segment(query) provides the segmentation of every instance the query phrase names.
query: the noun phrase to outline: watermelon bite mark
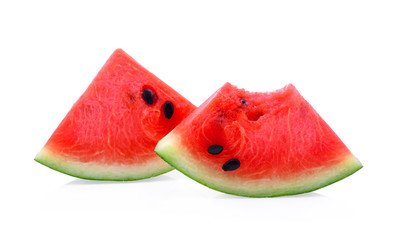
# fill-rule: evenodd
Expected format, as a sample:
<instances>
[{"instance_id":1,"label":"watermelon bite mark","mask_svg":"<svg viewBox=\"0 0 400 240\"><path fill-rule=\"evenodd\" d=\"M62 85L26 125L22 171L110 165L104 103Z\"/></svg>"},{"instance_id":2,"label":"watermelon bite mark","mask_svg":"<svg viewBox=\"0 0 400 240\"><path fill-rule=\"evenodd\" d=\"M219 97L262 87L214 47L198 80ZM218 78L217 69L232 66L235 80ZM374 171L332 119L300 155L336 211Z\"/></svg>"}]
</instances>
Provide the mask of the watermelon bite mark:
<instances>
[{"instance_id":1,"label":"watermelon bite mark","mask_svg":"<svg viewBox=\"0 0 400 240\"><path fill-rule=\"evenodd\" d=\"M111 56L86 90L74 105L54 132L39 154L35 158L35 160L51 168L64 173L81 178L103 180L133 180L151 177L167 172L173 169L153 152L157 142L194 110L195 106L166 84L144 68L122 50L118 48ZM164 104L168 105L167 110Z\"/></svg>"},{"instance_id":2,"label":"watermelon bite mark","mask_svg":"<svg viewBox=\"0 0 400 240\"><path fill-rule=\"evenodd\" d=\"M253 197L259 197L288 195L309 192L333 183L350 175L362 167L360 163L333 131L311 106L291 84L277 91L268 93L251 93L227 83L214 94L157 144L155 151L158 155L178 170L197 181L216 190L232 194Z\"/></svg>"}]
</instances>

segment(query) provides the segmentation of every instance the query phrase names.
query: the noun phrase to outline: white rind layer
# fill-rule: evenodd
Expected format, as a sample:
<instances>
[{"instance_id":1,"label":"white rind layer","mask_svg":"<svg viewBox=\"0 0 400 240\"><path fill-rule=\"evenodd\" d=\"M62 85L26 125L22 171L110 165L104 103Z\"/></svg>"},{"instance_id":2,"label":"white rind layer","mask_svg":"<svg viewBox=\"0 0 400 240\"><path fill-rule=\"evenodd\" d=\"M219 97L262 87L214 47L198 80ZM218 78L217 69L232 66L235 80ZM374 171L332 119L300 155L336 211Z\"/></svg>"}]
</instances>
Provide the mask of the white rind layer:
<instances>
[{"instance_id":1,"label":"white rind layer","mask_svg":"<svg viewBox=\"0 0 400 240\"><path fill-rule=\"evenodd\" d=\"M247 180L241 178L230 176L225 171L214 171L206 166L201 166L202 161L195 158L181 141L179 135L172 131L167 136L160 140L155 149L157 154L172 166L186 175L198 182L213 189L230 194L252 197L268 197L297 194L309 192L321 188L338 181L352 174L363 167L361 163L351 154L342 158L338 164L324 168L314 169L306 174L299 175L288 178L281 179L277 178Z\"/></svg>"},{"instance_id":2,"label":"white rind layer","mask_svg":"<svg viewBox=\"0 0 400 240\"><path fill-rule=\"evenodd\" d=\"M36 161L50 168L78 178L97 180L115 180L123 181L144 179L159 175L173 170L174 169L158 157L151 158L141 164L128 165L120 164L100 164L96 162L89 162L85 163L78 160L61 156L45 148L35 157Z\"/></svg>"}]
</instances>

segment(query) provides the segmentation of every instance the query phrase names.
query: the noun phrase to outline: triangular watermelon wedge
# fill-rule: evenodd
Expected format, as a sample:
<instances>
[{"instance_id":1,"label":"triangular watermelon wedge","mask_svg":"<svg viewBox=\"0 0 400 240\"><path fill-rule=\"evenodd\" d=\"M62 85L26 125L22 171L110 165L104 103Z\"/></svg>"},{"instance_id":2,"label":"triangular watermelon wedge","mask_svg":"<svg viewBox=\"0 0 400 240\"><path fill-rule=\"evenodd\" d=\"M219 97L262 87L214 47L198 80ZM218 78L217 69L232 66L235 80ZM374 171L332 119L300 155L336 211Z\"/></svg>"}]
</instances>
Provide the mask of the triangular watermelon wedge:
<instances>
[{"instance_id":1,"label":"triangular watermelon wedge","mask_svg":"<svg viewBox=\"0 0 400 240\"><path fill-rule=\"evenodd\" d=\"M147 178L167 172L173 169L154 153L155 144L195 109L194 105L170 87L140 65L122 50L118 48L105 64L84 93L74 105L52 135L35 160L53 169L79 178L103 180L133 180Z\"/></svg>"},{"instance_id":2,"label":"triangular watermelon wedge","mask_svg":"<svg viewBox=\"0 0 400 240\"><path fill-rule=\"evenodd\" d=\"M160 157L187 176L213 189L230 194L253 197L267 197L289 195L309 192L328 185L344 178L359 170L362 166L359 162L329 126L291 84L279 90L269 93L254 93L239 89L227 83L214 94L165 137L158 144L155 150Z\"/></svg>"}]
</instances>

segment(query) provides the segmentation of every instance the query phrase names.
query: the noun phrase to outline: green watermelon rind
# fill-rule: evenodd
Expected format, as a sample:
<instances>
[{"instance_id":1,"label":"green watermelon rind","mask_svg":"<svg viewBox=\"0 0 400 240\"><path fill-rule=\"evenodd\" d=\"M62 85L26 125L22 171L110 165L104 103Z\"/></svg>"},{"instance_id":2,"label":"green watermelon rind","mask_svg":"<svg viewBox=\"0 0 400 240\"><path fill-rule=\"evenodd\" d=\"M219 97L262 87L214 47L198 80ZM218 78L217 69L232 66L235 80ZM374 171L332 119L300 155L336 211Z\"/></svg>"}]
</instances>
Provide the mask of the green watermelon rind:
<instances>
[{"instance_id":1,"label":"green watermelon rind","mask_svg":"<svg viewBox=\"0 0 400 240\"><path fill-rule=\"evenodd\" d=\"M188 150L186 150L184 145L179 142L179 136L172 132L160 140L155 149L155 151L163 160L182 173L192 179L210 188L224 193L241 196L258 198L265 197L274 197L301 194L314 191L332 184L341 180L351 175L363 167L359 161L351 154L342 158L344 159L336 166L322 170L320 174L316 172L313 174L318 176L313 178L315 181L304 181L301 176L297 179L300 183L301 187L294 187L293 185L288 187L283 186L285 180L280 180L276 181L276 186L259 184L252 185L240 190L237 187L242 179L231 179L238 182L235 187L230 188L229 185L235 185L231 183L223 184L221 179L216 178L214 179L205 173L201 173L201 169L208 169L206 168L195 164L196 160Z\"/></svg>"},{"instance_id":2,"label":"green watermelon rind","mask_svg":"<svg viewBox=\"0 0 400 240\"><path fill-rule=\"evenodd\" d=\"M173 168L157 157L157 160L149 159L147 164L139 165L114 165L94 163L82 163L75 159L67 158L56 154L44 148L35 158L34 160L52 169L71 176L83 179L91 180L112 181L129 181L145 179L157 176L173 170Z\"/></svg>"}]
</instances>

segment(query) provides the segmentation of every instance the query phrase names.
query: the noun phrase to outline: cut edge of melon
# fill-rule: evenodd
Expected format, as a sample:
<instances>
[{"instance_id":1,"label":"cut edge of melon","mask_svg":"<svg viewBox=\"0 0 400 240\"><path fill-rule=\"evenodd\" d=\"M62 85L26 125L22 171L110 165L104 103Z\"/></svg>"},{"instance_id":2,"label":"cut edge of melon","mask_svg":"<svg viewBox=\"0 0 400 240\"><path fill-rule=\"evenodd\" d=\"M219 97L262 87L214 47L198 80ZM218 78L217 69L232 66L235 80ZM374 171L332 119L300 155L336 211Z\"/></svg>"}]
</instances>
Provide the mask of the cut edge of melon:
<instances>
[{"instance_id":1,"label":"cut edge of melon","mask_svg":"<svg viewBox=\"0 0 400 240\"><path fill-rule=\"evenodd\" d=\"M154 177L173 170L172 167L157 157L151 158L142 164L127 165L121 164L101 164L90 162L85 163L78 160L65 157L51 151L49 149L43 148L35 158L36 161L52 169L74 177L91 180L118 181L125 181L145 179L147 178Z\"/></svg>"},{"instance_id":2,"label":"cut edge of melon","mask_svg":"<svg viewBox=\"0 0 400 240\"><path fill-rule=\"evenodd\" d=\"M341 180L351 175L363 167L359 161L350 153L346 156L341 158L342 160L336 165L323 169L317 169L311 174L306 174L295 177L291 179L267 179L245 180L238 178L228 176L222 170L220 174L215 174L215 172L208 172L207 167L195 164L202 161L196 161L195 157L181 144L179 135L173 133L173 130L167 136L160 140L155 149L155 152L170 165L187 176L200 183L212 189L229 194L250 197L273 197L298 194L310 192L324 187Z\"/></svg>"}]
</instances>

